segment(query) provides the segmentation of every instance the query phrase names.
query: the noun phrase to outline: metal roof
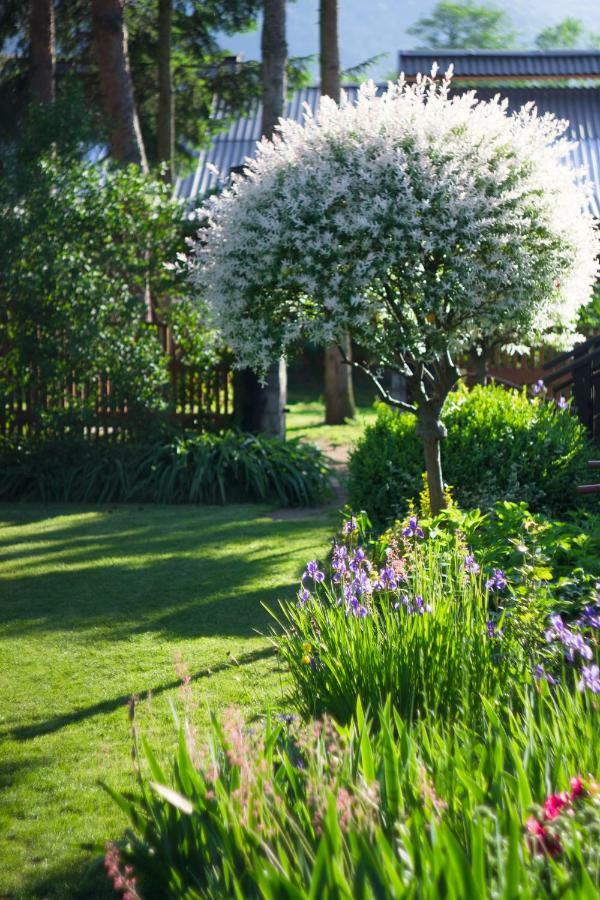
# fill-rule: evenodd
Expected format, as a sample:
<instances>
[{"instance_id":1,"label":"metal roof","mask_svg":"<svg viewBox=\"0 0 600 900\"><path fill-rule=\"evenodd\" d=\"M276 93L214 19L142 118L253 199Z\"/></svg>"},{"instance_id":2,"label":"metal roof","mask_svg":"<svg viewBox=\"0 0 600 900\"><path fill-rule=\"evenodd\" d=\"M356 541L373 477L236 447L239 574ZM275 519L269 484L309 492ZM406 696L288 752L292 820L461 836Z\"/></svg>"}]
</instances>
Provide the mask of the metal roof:
<instances>
[{"instance_id":1,"label":"metal roof","mask_svg":"<svg viewBox=\"0 0 600 900\"><path fill-rule=\"evenodd\" d=\"M476 91L478 97L487 100L499 93L509 101L509 111L516 111L527 102L534 101L541 115L550 112L569 122L567 133L571 140L578 141L578 146L571 152L571 163L577 167L584 166L595 186L591 206L593 214L600 219L600 90L592 88L481 88ZM249 116L235 120L226 131L216 137L211 146L199 154L196 170L189 177L175 181L175 195L193 202L202 199L206 194L218 190L233 168L243 165L246 158L254 155L256 144L260 137L261 111L259 104ZM319 87L308 87L296 92L286 106L285 116L303 122L303 104L307 103L315 114L320 98ZM357 97L358 85L343 88L351 101ZM380 86L380 91L385 91L387 86Z\"/></svg>"},{"instance_id":2,"label":"metal roof","mask_svg":"<svg viewBox=\"0 0 600 900\"><path fill-rule=\"evenodd\" d=\"M420 73L429 73L434 62L437 62L441 71L445 72L452 63L455 78L528 78L535 79L554 78L581 78L600 77L600 50L508 51L466 50L428 50L400 51L398 59L398 71L404 73L407 78L413 78Z\"/></svg>"}]
</instances>

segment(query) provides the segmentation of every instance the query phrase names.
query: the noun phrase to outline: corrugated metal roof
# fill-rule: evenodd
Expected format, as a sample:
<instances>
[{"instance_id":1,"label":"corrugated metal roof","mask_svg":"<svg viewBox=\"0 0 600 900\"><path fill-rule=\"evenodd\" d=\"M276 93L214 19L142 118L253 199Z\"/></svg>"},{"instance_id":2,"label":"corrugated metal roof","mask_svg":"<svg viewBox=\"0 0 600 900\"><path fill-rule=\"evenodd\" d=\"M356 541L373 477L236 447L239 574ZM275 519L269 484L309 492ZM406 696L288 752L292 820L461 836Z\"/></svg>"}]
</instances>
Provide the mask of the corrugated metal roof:
<instances>
[{"instance_id":1,"label":"corrugated metal roof","mask_svg":"<svg viewBox=\"0 0 600 900\"><path fill-rule=\"evenodd\" d=\"M600 50L589 50L522 51L452 50L432 50L399 51L398 71L403 72L408 77L414 77L419 73L430 73L433 62L437 62L442 72L446 71L451 63L454 68L454 75L458 78L478 77L513 78L577 78L600 77Z\"/></svg>"},{"instance_id":2,"label":"corrugated metal roof","mask_svg":"<svg viewBox=\"0 0 600 900\"><path fill-rule=\"evenodd\" d=\"M476 91L478 97L486 100L498 93L509 100L509 111L516 111L527 102L534 101L540 113L550 112L569 121L568 136L579 143L571 155L571 163L577 167L584 166L595 186L592 202L592 212L600 220L600 90L592 88L571 89L565 88L481 88ZM200 153L196 171L186 179L178 179L175 185L176 196L194 201L220 188L223 179L227 179L232 168L242 166L246 158L254 155L256 144L260 137L261 109L259 104L249 116L234 121L226 131L216 137L212 145ZM315 113L321 96L318 86L298 90L287 104L285 116L302 122L304 102ZM357 97L358 85L344 88L351 101ZM385 91L386 86L380 86L380 91Z\"/></svg>"}]
</instances>

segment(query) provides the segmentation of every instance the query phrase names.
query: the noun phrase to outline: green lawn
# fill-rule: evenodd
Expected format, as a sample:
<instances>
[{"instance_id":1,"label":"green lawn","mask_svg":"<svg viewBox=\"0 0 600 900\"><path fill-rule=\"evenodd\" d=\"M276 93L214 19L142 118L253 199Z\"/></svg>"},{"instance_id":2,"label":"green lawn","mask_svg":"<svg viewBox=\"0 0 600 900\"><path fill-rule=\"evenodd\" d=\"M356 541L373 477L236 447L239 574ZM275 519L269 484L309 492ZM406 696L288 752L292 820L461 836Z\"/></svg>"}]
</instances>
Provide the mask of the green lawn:
<instances>
[{"instance_id":1,"label":"green lawn","mask_svg":"<svg viewBox=\"0 0 600 900\"><path fill-rule=\"evenodd\" d=\"M327 445L334 447L345 445L353 445L361 435L366 425L375 420L376 414L373 405L358 405L356 418L348 421L343 426L325 426L323 417L324 413L323 406L320 401L314 400L307 402L292 402L288 404L289 412L286 418L286 435L290 438L297 437L317 443L322 446Z\"/></svg>"},{"instance_id":2,"label":"green lawn","mask_svg":"<svg viewBox=\"0 0 600 900\"><path fill-rule=\"evenodd\" d=\"M131 783L130 742L126 706L129 695L139 694L138 718L140 727L167 754L175 741L169 702L184 708L183 673L191 673L193 716L200 729L206 721L208 707L217 709L231 703L242 704L250 717L270 705L281 705L286 682L266 638L254 633L267 631L270 620L260 604L292 593L303 562L325 550L333 525L332 516L272 520L266 507L120 507L115 509L0 504L0 772L2 795L0 810L0 897L101 897L99 874L89 870L98 844L121 835L125 821L96 783L101 778L122 789Z\"/></svg>"}]
</instances>

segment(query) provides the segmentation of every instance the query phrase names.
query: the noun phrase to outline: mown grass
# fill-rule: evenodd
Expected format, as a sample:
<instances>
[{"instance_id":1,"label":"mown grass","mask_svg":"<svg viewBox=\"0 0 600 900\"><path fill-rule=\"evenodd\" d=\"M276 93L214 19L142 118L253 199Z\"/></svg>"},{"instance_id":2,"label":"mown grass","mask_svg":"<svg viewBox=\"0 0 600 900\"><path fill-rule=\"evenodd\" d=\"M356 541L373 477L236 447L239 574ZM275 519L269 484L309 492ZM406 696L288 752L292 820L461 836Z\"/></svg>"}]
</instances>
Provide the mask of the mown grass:
<instances>
[{"instance_id":1,"label":"mown grass","mask_svg":"<svg viewBox=\"0 0 600 900\"><path fill-rule=\"evenodd\" d=\"M102 872L89 867L97 855L97 845L122 833L125 820L97 784L100 777L122 791L132 786L127 700L133 693L140 697L137 714L145 734L170 754L175 737L169 701L179 702L183 675L190 674L200 729L208 720L208 708L219 710L234 702L250 716L281 702L285 679L265 637L269 623L260 603L291 595L304 561L322 552L334 527L330 517L271 520L268 509L260 506L91 508L0 504L0 873L0 897L102 897L106 888Z\"/></svg>"}]
</instances>

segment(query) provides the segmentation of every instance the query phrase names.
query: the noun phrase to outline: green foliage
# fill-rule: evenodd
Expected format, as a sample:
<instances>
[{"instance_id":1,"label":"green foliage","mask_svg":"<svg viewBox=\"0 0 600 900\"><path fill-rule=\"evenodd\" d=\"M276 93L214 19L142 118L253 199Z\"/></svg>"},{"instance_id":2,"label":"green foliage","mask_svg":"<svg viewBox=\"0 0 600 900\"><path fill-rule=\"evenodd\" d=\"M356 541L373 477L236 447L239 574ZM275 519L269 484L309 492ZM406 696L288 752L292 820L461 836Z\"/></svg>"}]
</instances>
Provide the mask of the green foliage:
<instances>
[{"instance_id":1,"label":"green foliage","mask_svg":"<svg viewBox=\"0 0 600 900\"><path fill-rule=\"evenodd\" d=\"M32 441L0 448L0 500L19 499L68 502L226 503L238 500L253 501L277 501L283 505L304 506L317 504L328 492L327 470L321 453L314 445L234 432L183 436L144 445L102 440Z\"/></svg>"},{"instance_id":2,"label":"green foliage","mask_svg":"<svg viewBox=\"0 0 600 900\"><path fill-rule=\"evenodd\" d=\"M451 535L460 535L483 568L498 567L504 571L515 595L525 601L535 598L537 610L541 617L551 611L559 611L571 619L580 613L583 607L595 599L595 586L600 574L600 515L582 512L577 522L564 522L531 513L525 503L499 501L485 514L479 510L463 511L454 504L436 517L422 520L431 538L452 540ZM393 540L401 532L401 524L397 523L381 540Z\"/></svg>"},{"instance_id":3,"label":"green foliage","mask_svg":"<svg viewBox=\"0 0 600 900\"><path fill-rule=\"evenodd\" d=\"M428 714L445 718L459 718L473 724L481 715L481 693L492 700L511 704L514 685L524 679L530 681L530 658L525 656L511 617L506 618L503 600L487 593L483 571L472 576L464 571L464 560L468 550L459 535L450 540L400 541L391 542L392 555L372 554L373 567L390 566L397 572L397 587L390 588L373 585L364 592L358 604L350 599L362 574L360 564L340 587L333 579L327 587L310 589L310 597L281 604L280 623L284 631L277 641L279 652L292 674L294 703L305 715L330 713L341 722L349 720L358 698L375 713L388 695L397 710L406 718ZM502 623L503 641L489 635L487 624L491 616ZM310 579L305 577L304 586L310 585Z\"/></svg>"},{"instance_id":4,"label":"green foliage","mask_svg":"<svg viewBox=\"0 0 600 900\"><path fill-rule=\"evenodd\" d=\"M61 142L55 143L52 137L64 102L49 112L42 109L30 120L25 138L5 164L5 176L0 183L1 238L0 243L0 282L4 285L0 324L0 343L4 350L0 363L0 401L16 389L30 393L37 412L65 409L67 417L83 417L97 407L99 375L110 377L111 400L121 406L125 401L132 416L163 408L168 365L154 326L147 323L149 302L165 319L171 319L186 361L208 366L213 360L214 343L205 323L201 304L191 307L183 274L165 265L181 250L186 225L182 206L171 199L170 188L142 174L133 167L119 170L81 161L81 128L66 115Z\"/></svg>"},{"instance_id":5,"label":"green foliage","mask_svg":"<svg viewBox=\"0 0 600 900\"><path fill-rule=\"evenodd\" d=\"M470 49L508 49L514 46L516 35L512 29L509 17L501 8L488 4L480 4L472 0L463 0L459 3L452 0L439 0L430 15L420 18L414 25L407 29L408 33L414 35L422 42L421 46L429 48Z\"/></svg>"},{"instance_id":6,"label":"green foliage","mask_svg":"<svg viewBox=\"0 0 600 900\"><path fill-rule=\"evenodd\" d=\"M545 27L537 36L535 40L536 47L541 50L564 49L576 48L580 49L597 48L600 44L600 36L587 31L580 19L569 16L556 24Z\"/></svg>"},{"instance_id":7,"label":"green foliage","mask_svg":"<svg viewBox=\"0 0 600 900\"><path fill-rule=\"evenodd\" d=\"M507 391L498 385L457 391L449 396L442 417L448 433L443 445L444 475L459 506L486 508L499 499L526 503L531 510L560 515L583 502L575 492L575 485L587 477L587 461L594 453L583 426L569 410L560 410L554 403L528 398L526 392ZM380 405L376 423L367 427L349 461L349 499L353 508L366 510L374 526L379 529L404 514L410 501L417 501L422 483L422 448L416 435L414 418Z\"/></svg>"},{"instance_id":8,"label":"green foliage","mask_svg":"<svg viewBox=\"0 0 600 900\"><path fill-rule=\"evenodd\" d=\"M343 728L329 720L306 728L268 717L264 725L247 730L233 711L213 723L208 747L198 747L191 725L180 729L178 749L168 770L161 765L147 741L135 739L139 786L135 796L119 794L107 788L129 820L131 828L121 848L109 848L107 870L123 891L131 881L144 898L270 898L342 900L377 897L467 898L508 897L595 897L600 887L600 863L597 841L600 819L597 785L586 777L581 793L567 793L563 815L544 827L543 838L530 835L533 811L538 814L548 792L568 790L573 775L596 771L597 711L585 696L543 689L538 696L522 695L523 715L503 714L486 701L481 731L431 720L408 725L388 701L380 710L377 729L366 719L359 703L352 726ZM551 858L543 849L560 826L560 850Z\"/></svg>"}]
</instances>

